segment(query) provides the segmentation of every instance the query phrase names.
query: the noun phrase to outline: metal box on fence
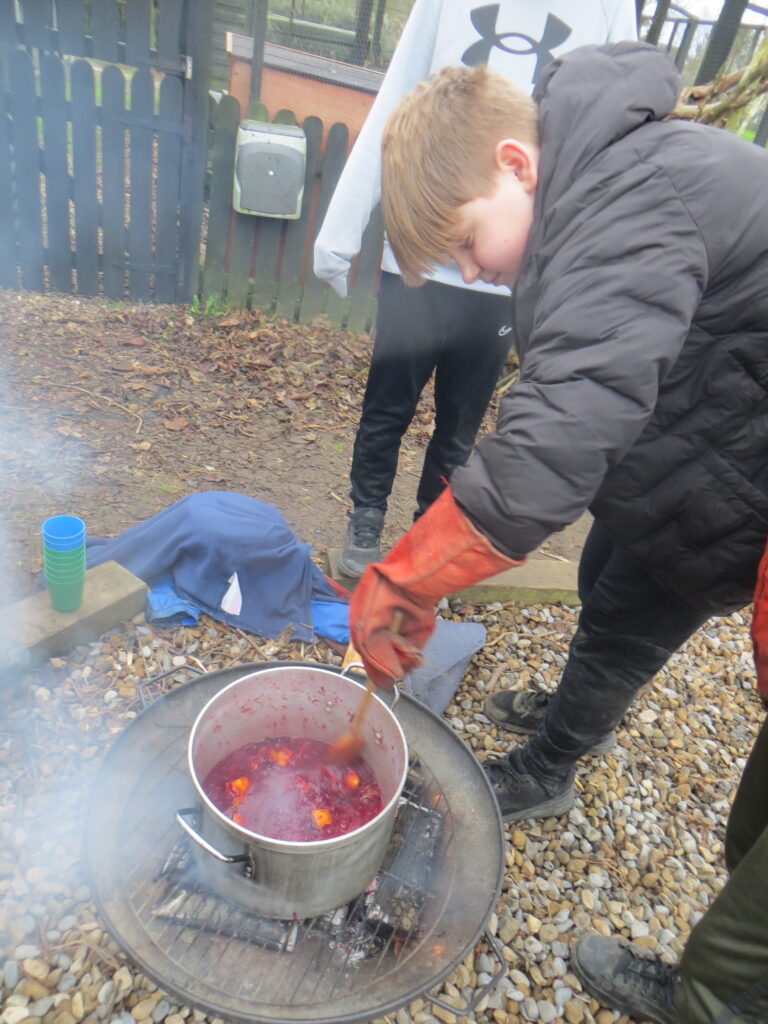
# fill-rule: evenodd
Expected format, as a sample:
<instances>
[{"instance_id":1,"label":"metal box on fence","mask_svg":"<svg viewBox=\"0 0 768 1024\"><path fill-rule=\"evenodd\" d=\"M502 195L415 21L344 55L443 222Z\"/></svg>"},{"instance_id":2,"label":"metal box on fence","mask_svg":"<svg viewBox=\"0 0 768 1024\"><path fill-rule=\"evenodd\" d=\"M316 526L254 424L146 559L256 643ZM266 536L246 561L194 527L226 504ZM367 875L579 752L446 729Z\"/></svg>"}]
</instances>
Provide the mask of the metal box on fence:
<instances>
[{"instance_id":1,"label":"metal box on fence","mask_svg":"<svg viewBox=\"0 0 768 1024\"><path fill-rule=\"evenodd\" d=\"M303 196L306 160L306 139L303 129L295 126L247 120L240 123L237 137L233 189L233 207L239 213L286 219L296 219L300 216Z\"/></svg>"}]
</instances>

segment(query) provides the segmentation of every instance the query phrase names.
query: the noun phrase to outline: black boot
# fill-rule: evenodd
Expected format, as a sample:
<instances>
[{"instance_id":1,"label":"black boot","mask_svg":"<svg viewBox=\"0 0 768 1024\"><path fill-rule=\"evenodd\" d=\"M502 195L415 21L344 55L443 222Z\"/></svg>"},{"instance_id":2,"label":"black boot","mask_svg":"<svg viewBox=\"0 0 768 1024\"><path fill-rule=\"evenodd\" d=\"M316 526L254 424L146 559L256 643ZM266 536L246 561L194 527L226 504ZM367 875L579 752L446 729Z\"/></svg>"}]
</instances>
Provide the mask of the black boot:
<instances>
[{"instance_id":1,"label":"black boot","mask_svg":"<svg viewBox=\"0 0 768 1024\"><path fill-rule=\"evenodd\" d=\"M573 783L575 769L570 767L561 778L534 777L524 762L524 748L516 747L504 758L490 758L485 761L483 768L496 797L503 821L512 821L529 818L558 816L567 812L575 803L575 792Z\"/></svg>"},{"instance_id":2,"label":"black boot","mask_svg":"<svg viewBox=\"0 0 768 1024\"><path fill-rule=\"evenodd\" d=\"M552 695L543 689L534 687L529 690L503 690L488 696L484 704L484 711L488 718L512 732L530 734L536 733L544 721ZM613 749L616 743L616 730L611 730L589 748L587 753L595 755L606 753Z\"/></svg>"},{"instance_id":3,"label":"black boot","mask_svg":"<svg viewBox=\"0 0 768 1024\"><path fill-rule=\"evenodd\" d=\"M376 508L358 508L351 514L344 545L339 562L339 567L345 576L359 578L370 563L380 560L381 556L380 540L384 522L384 513Z\"/></svg>"},{"instance_id":4,"label":"black boot","mask_svg":"<svg viewBox=\"0 0 768 1024\"><path fill-rule=\"evenodd\" d=\"M641 1020L650 1020L659 1024L674 1024L674 996L679 971L677 966L668 963L651 953L631 944L628 940L589 935L578 940L571 953L571 964L574 972L588 992L606 1006Z\"/></svg>"}]
</instances>

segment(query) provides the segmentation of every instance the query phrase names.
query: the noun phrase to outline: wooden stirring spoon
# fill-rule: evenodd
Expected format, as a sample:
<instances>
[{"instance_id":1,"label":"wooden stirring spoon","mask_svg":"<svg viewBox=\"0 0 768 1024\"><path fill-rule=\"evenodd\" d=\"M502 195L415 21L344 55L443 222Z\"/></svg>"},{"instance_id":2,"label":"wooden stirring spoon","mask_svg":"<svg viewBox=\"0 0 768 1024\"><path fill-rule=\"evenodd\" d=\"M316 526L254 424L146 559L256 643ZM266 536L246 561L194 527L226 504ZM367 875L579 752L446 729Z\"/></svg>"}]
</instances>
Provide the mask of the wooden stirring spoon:
<instances>
[{"instance_id":1,"label":"wooden stirring spoon","mask_svg":"<svg viewBox=\"0 0 768 1024\"><path fill-rule=\"evenodd\" d=\"M366 688L348 729L331 745L328 756L331 762L349 761L360 754L364 744L362 733L362 727L372 698L374 694L374 687L367 675L365 681ZM350 642L343 660L344 665L360 660L360 657ZM392 617L391 632L398 632L402 624L403 614L401 610L396 609Z\"/></svg>"}]
</instances>

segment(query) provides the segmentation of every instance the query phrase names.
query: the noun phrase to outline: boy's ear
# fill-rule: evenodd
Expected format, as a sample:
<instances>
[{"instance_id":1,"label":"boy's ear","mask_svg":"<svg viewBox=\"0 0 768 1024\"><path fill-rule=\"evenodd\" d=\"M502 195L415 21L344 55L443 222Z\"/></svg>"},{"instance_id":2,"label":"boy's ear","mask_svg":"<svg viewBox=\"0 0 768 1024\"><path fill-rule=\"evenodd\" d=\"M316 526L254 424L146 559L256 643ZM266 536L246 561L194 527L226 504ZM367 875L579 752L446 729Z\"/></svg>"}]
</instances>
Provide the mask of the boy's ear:
<instances>
[{"instance_id":1,"label":"boy's ear","mask_svg":"<svg viewBox=\"0 0 768 1024\"><path fill-rule=\"evenodd\" d=\"M536 148L509 137L498 142L495 148L494 155L495 162L498 170L504 173L513 173L528 192L536 188L538 174L538 153Z\"/></svg>"}]
</instances>

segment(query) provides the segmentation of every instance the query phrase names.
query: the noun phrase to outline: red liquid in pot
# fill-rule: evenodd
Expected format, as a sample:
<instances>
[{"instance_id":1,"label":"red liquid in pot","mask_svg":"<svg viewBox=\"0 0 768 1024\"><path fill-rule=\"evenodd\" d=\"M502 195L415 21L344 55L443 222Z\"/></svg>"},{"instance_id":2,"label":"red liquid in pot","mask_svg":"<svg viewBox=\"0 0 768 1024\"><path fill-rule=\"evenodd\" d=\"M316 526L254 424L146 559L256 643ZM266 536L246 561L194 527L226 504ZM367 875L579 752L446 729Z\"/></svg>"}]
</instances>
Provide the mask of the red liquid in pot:
<instances>
[{"instance_id":1,"label":"red liquid in pot","mask_svg":"<svg viewBox=\"0 0 768 1024\"><path fill-rule=\"evenodd\" d=\"M238 824L251 831L277 839L303 842L331 838L355 830L373 818L384 806L381 791L367 762L359 757L344 763L330 763L328 755L331 746L321 741L290 738L278 738L247 744L230 753L216 764L203 780L202 789L219 810Z\"/></svg>"}]
</instances>

